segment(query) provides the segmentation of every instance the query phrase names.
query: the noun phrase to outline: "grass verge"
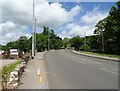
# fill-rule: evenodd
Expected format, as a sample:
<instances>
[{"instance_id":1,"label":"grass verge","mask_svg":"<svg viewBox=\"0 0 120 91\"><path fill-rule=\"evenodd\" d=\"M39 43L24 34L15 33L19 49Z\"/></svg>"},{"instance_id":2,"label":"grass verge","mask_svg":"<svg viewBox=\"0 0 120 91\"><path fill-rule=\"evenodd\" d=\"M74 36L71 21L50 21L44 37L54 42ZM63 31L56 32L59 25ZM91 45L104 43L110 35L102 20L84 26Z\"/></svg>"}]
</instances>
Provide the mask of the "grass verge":
<instances>
[{"instance_id":1,"label":"grass verge","mask_svg":"<svg viewBox=\"0 0 120 91\"><path fill-rule=\"evenodd\" d=\"M107 57L116 58L120 58L120 55L107 54L103 54L91 52L85 51L79 51L82 53L90 54L94 55Z\"/></svg>"},{"instance_id":2,"label":"grass verge","mask_svg":"<svg viewBox=\"0 0 120 91\"><path fill-rule=\"evenodd\" d=\"M0 77L4 77L3 76L8 74L15 69L16 65L21 63L21 60L20 59L16 61L7 65L2 67L2 69L0 69Z\"/></svg>"}]
</instances>

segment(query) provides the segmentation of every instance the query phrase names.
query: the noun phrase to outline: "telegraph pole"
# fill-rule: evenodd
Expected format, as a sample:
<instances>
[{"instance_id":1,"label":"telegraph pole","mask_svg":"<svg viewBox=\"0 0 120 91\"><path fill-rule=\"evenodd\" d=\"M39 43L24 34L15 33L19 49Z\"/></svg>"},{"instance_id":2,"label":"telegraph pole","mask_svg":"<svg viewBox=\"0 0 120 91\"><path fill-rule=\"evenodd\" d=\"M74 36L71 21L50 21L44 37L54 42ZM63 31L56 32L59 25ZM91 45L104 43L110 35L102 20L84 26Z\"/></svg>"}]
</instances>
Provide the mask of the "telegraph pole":
<instances>
[{"instance_id":1,"label":"telegraph pole","mask_svg":"<svg viewBox=\"0 0 120 91\"><path fill-rule=\"evenodd\" d=\"M34 36L34 56L36 52L36 18L35 21L34 24L35 22L35 26L34 29L35 27Z\"/></svg>"},{"instance_id":2,"label":"telegraph pole","mask_svg":"<svg viewBox=\"0 0 120 91\"><path fill-rule=\"evenodd\" d=\"M86 32L84 32L84 38L85 36L84 41L84 49L86 52Z\"/></svg>"},{"instance_id":3,"label":"telegraph pole","mask_svg":"<svg viewBox=\"0 0 120 91\"><path fill-rule=\"evenodd\" d=\"M33 0L33 28L32 41L32 59L34 59L34 41L35 43L34 39L34 35L35 31L34 33L35 29L34 22L35 22L34 11L35 2Z\"/></svg>"},{"instance_id":4,"label":"telegraph pole","mask_svg":"<svg viewBox=\"0 0 120 91\"><path fill-rule=\"evenodd\" d=\"M49 45L49 28L47 28L48 30L48 52L50 48Z\"/></svg>"},{"instance_id":5,"label":"telegraph pole","mask_svg":"<svg viewBox=\"0 0 120 91\"><path fill-rule=\"evenodd\" d=\"M102 51L104 54L104 39L103 30L101 31L102 33Z\"/></svg>"}]
</instances>

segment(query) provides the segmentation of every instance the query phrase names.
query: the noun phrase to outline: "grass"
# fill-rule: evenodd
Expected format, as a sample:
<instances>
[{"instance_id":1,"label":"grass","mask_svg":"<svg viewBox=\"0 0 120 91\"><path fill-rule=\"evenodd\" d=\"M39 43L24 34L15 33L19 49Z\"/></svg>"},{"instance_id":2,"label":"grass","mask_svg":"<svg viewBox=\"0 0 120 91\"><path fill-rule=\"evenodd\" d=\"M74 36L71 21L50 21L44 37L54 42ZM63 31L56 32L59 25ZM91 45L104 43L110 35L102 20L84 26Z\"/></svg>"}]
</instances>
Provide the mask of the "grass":
<instances>
[{"instance_id":1,"label":"grass","mask_svg":"<svg viewBox=\"0 0 120 91\"><path fill-rule=\"evenodd\" d=\"M3 86L3 82L5 82L6 84L7 79L7 75L15 69L16 65L21 63L21 60L18 60L14 62L2 67L2 69L0 69L0 79L2 82L1 86L2 86L3 89L7 87L6 86L5 83Z\"/></svg>"},{"instance_id":2,"label":"grass","mask_svg":"<svg viewBox=\"0 0 120 91\"><path fill-rule=\"evenodd\" d=\"M9 74L9 73L15 69L16 65L21 63L21 60L17 60L17 61L10 64L6 66L3 66L2 71L0 71L1 75L2 74L2 76ZM2 73L1 73L1 72L2 72Z\"/></svg>"},{"instance_id":3,"label":"grass","mask_svg":"<svg viewBox=\"0 0 120 91\"><path fill-rule=\"evenodd\" d=\"M120 55L107 54L103 54L91 52L85 51L79 51L82 53L90 54L100 56L109 57L116 58L120 58Z\"/></svg>"}]
</instances>

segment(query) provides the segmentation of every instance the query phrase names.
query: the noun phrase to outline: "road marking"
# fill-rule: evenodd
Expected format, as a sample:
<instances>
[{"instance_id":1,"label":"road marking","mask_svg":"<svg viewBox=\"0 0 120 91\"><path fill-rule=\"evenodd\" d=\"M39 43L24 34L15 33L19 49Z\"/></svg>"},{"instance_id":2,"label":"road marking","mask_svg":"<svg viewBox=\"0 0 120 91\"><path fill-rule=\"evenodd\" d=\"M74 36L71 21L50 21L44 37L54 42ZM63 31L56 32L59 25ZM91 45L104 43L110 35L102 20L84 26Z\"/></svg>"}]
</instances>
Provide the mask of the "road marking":
<instances>
[{"instance_id":1,"label":"road marking","mask_svg":"<svg viewBox=\"0 0 120 91\"><path fill-rule=\"evenodd\" d=\"M35 65L37 69L38 67L38 62L36 60Z\"/></svg>"},{"instance_id":2,"label":"road marking","mask_svg":"<svg viewBox=\"0 0 120 91\"><path fill-rule=\"evenodd\" d=\"M46 73L48 74L51 73L47 71Z\"/></svg>"},{"instance_id":3,"label":"road marking","mask_svg":"<svg viewBox=\"0 0 120 91\"><path fill-rule=\"evenodd\" d=\"M86 61L88 59L81 59Z\"/></svg>"},{"instance_id":4,"label":"road marking","mask_svg":"<svg viewBox=\"0 0 120 91\"><path fill-rule=\"evenodd\" d=\"M74 62L85 64L87 64L85 62L74 60Z\"/></svg>"},{"instance_id":5,"label":"road marking","mask_svg":"<svg viewBox=\"0 0 120 91\"><path fill-rule=\"evenodd\" d=\"M87 60L90 62L91 61L93 63L100 64L102 63L91 60Z\"/></svg>"},{"instance_id":6,"label":"road marking","mask_svg":"<svg viewBox=\"0 0 120 91\"><path fill-rule=\"evenodd\" d=\"M94 61L95 60L91 60L87 59L89 60L85 59L80 59L82 60L86 63L83 64L89 63L87 64L91 63L89 64L102 64L102 63Z\"/></svg>"},{"instance_id":7,"label":"road marking","mask_svg":"<svg viewBox=\"0 0 120 91\"><path fill-rule=\"evenodd\" d=\"M40 74L40 79L39 79L41 83L42 81L42 71Z\"/></svg>"},{"instance_id":8,"label":"road marking","mask_svg":"<svg viewBox=\"0 0 120 91\"><path fill-rule=\"evenodd\" d=\"M57 75L53 73L52 75L55 76Z\"/></svg>"},{"instance_id":9,"label":"road marking","mask_svg":"<svg viewBox=\"0 0 120 91\"><path fill-rule=\"evenodd\" d=\"M117 69L113 69L117 71L119 70Z\"/></svg>"},{"instance_id":10,"label":"road marking","mask_svg":"<svg viewBox=\"0 0 120 91\"><path fill-rule=\"evenodd\" d=\"M99 68L99 70L106 71L106 72L118 75L118 73L111 71L105 68Z\"/></svg>"},{"instance_id":11,"label":"road marking","mask_svg":"<svg viewBox=\"0 0 120 91\"><path fill-rule=\"evenodd\" d=\"M40 74L40 68L38 68L37 73L38 77Z\"/></svg>"}]
</instances>

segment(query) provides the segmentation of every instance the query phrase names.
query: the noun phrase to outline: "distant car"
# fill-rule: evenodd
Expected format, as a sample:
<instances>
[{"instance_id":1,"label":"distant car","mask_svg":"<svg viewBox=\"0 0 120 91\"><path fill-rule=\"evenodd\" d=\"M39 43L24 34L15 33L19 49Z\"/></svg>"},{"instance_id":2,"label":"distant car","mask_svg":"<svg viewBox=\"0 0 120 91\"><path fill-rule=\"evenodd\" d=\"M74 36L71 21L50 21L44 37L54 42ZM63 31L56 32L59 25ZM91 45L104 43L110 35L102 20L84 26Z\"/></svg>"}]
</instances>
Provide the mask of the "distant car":
<instances>
[{"instance_id":1,"label":"distant car","mask_svg":"<svg viewBox=\"0 0 120 91\"><path fill-rule=\"evenodd\" d=\"M6 53L2 50L0 50L0 59L4 59L4 55L2 54Z\"/></svg>"},{"instance_id":2,"label":"distant car","mask_svg":"<svg viewBox=\"0 0 120 91\"><path fill-rule=\"evenodd\" d=\"M14 59L19 58L19 53L18 49L10 49L9 53L10 51L10 59Z\"/></svg>"}]
</instances>

